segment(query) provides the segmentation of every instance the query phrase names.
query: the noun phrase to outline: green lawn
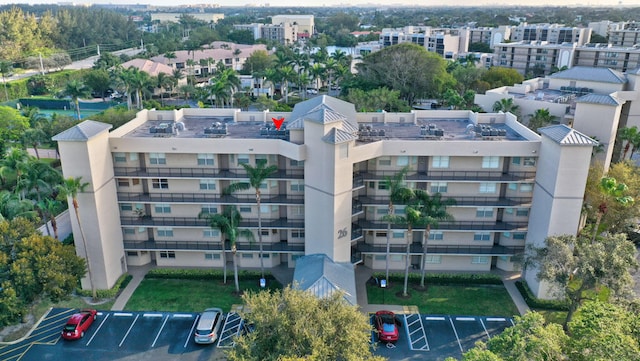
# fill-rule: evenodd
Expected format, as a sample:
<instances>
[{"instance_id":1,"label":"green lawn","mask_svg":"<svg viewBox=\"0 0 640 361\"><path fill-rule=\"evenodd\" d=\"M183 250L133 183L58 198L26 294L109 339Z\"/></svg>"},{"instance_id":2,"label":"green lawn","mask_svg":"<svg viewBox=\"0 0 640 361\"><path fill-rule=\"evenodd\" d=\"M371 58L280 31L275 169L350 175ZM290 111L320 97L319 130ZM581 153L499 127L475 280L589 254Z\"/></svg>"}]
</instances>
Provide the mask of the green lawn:
<instances>
[{"instance_id":1,"label":"green lawn","mask_svg":"<svg viewBox=\"0 0 640 361\"><path fill-rule=\"evenodd\" d=\"M367 295L369 304L416 305L422 314L467 315L492 316L502 316L509 317L520 314L504 286L494 285L478 285L470 286L454 285L450 286L438 285L429 285L426 291L415 290L409 285L410 298L406 299L396 296L397 292L402 292L403 282L395 282L391 288L383 289L376 286L367 285Z\"/></svg>"},{"instance_id":2,"label":"green lawn","mask_svg":"<svg viewBox=\"0 0 640 361\"><path fill-rule=\"evenodd\" d=\"M235 287L232 276L230 276L226 285L220 280L211 280L207 281L199 280L164 279L144 279L125 306L125 310L134 311L165 311L198 312L211 307L218 307L225 311L230 311L232 305L242 303L241 297L234 295ZM240 289L244 291L259 291L258 281L254 279L248 280L240 279ZM272 280L268 286L272 288L281 288L280 284Z\"/></svg>"}]
</instances>

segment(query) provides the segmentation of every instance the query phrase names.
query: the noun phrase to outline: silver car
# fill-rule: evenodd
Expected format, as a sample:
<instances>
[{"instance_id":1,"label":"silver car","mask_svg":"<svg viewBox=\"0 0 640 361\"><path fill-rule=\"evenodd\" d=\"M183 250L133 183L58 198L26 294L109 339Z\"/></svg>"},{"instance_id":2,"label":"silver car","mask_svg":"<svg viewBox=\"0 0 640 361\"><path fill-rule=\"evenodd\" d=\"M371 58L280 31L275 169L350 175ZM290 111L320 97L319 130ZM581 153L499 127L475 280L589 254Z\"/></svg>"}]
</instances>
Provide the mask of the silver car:
<instances>
[{"instance_id":1,"label":"silver car","mask_svg":"<svg viewBox=\"0 0 640 361\"><path fill-rule=\"evenodd\" d=\"M220 329L224 319L223 311L219 308L207 308L201 315L196 328L194 339L197 344L209 344L213 343L217 340Z\"/></svg>"}]
</instances>

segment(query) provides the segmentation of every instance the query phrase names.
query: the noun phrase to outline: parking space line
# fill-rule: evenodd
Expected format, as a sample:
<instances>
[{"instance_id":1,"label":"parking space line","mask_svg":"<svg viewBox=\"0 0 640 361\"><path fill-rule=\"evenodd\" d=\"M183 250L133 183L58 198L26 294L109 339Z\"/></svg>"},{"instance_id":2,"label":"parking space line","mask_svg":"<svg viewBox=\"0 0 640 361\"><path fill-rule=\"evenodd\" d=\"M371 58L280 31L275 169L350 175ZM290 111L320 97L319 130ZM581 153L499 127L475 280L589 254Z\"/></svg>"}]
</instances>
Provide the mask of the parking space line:
<instances>
[{"instance_id":1,"label":"parking space line","mask_svg":"<svg viewBox=\"0 0 640 361\"><path fill-rule=\"evenodd\" d=\"M168 315L167 315L158 333L151 346L151 347L155 347L155 345L169 317Z\"/></svg>"},{"instance_id":2,"label":"parking space line","mask_svg":"<svg viewBox=\"0 0 640 361\"><path fill-rule=\"evenodd\" d=\"M510 318L509 321L511 322L512 326L516 326L515 325L512 318Z\"/></svg>"},{"instance_id":3,"label":"parking space line","mask_svg":"<svg viewBox=\"0 0 640 361\"><path fill-rule=\"evenodd\" d=\"M74 313L75 313L77 309L69 309L62 312L61 312L54 314L56 315L48 316L42 320L43 322L50 319L54 318L58 318L60 316L64 316L65 314Z\"/></svg>"},{"instance_id":4,"label":"parking space line","mask_svg":"<svg viewBox=\"0 0 640 361\"><path fill-rule=\"evenodd\" d=\"M116 317L130 317L134 315L131 313L123 313L117 312L112 314Z\"/></svg>"},{"instance_id":5,"label":"parking space line","mask_svg":"<svg viewBox=\"0 0 640 361\"><path fill-rule=\"evenodd\" d=\"M199 319L200 315L196 316L196 317L189 334L188 334L183 347L186 348L190 339L192 336L197 323Z\"/></svg>"},{"instance_id":6,"label":"parking space line","mask_svg":"<svg viewBox=\"0 0 640 361\"><path fill-rule=\"evenodd\" d=\"M487 317L486 320L488 322L504 322L507 320L504 318L495 318Z\"/></svg>"},{"instance_id":7,"label":"parking space line","mask_svg":"<svg viewBox=\"0 0 640 361\"><path fill-rule=\"evenodd\" d=\"M111 314L107 314L105 318L102 321L92 336L88 341L86 344L86 346L89 346L93 339L97 334L106 321L110 315Z\"/></svg>"},{"instance_id":8,"label":"parking space line","mask_svg":"<svg viewBox=\"0 0 640 361\"><path fill-rule=\"evenodd\" d=\"M430 321L444 321L445 319L445 317L428 316L427 317L426 315L425 320Z\"/></svg>"},{"instance_id":9,"label":"parking space line","mask_svg":"<svg viewBox=\"0 0 640 361\"><path fill-rule=\"evenodd\" d=\"M175 314L171 316L174 318L190 318L194 316L190 314L189 314Z\"/></svg>"},{"instance_id":10,"label":"parking space line","mask_svg":"<svg viewBox=\"0 0 640 361\"><path fill-rule=\"evenodd\" d=\"M119 345L120 348L126 339L131 330L135 324L138 318L139 318L139 313L134 320L124 336Z\"/></svg>"},{"instance_id":11,"label":"parking space line","mask_svg":"<svg viewBox=\"0 0 640 361\"><path fill-rule=\"evenodd\" d=\"M460 348L461 352L465 352L464 351L462 346L454 324L452 318L449 318L449 320L453 329L454 333Z\"/></svg>"},{"instance_id":12,"label":"parking space line","mask_svg":"<svg viewBox=\"0 0 640 361\"><path fill-rule=\"evenodd\" d=\"M479 319L484 330L489 340L490 338L491 340L491 337L488 332L486 327L482 319L483 318L479 318Z\"/></svg>"},{"instance_id":13,"label":"parking space line","mask_svg":"<svg viewBox=\"0 0 640 361\"><path fill-rule=\"evenodd\" d=\"M413 351L430 351L428 340L426 336L426 333L422 319L420 314L404 314L405 328L407 332L410 349ZM425 343L422 347L419 344L416 348L414 346L422 341L423 339ZM410 326L414 325L418 326L411 332ZM415 316L416 320L409 322L409 318L414 318ZM421 332L416 336L413 335L419 332Z\"/></svg>"},{"instance_id":14,"label":"parking space line","mask_svg":"<svg viewBox=\"0 0 640 361\"><path fill-rule=\"evenodd\" d=\"M475 321L475 317L456 317L456 321Z\"/></svg>"},{"instance_id":15,"label":"parking space line","mask_svg":"<svg viewBox=\"0 0 640 361\"><path fill-rule=\"evenodd\" d=\"M147 313L143 314L143 317L163 317L163 314L153 313Z\"/></svg>"}]
</instances>

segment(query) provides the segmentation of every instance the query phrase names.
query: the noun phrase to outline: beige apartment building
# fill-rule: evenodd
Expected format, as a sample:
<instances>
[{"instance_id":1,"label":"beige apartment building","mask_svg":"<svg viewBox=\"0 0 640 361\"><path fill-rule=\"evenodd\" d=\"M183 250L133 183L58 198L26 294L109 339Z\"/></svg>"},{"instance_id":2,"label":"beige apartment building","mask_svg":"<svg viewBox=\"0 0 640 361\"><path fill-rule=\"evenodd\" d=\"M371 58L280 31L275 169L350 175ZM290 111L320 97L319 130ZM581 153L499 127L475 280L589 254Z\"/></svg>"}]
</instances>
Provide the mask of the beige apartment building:
<instances>
[{"instance_id":1,"label":"beige apartment building","mask_svg":"<svg viewBox=\"0 0 640 361\"><path fill-rule=\"evenodd\" d=\"M476 113L469 111L414 111L407 113L357 113L352 104L323 95L297 104L291 113L246 112L235 109L185 109L170 111L141 110L133 120L110 132L110 125L88 120L53 137L58 141L64 177L79 177L90 185L78 197L81 221L97 288L108 288L132 265L223 267L222 234L197 215L222 212L223 207L237 206L243 217L241 225L257 234L257 216L261 212L265 266L293 267L302 255L326 254L333 262L359 264L378 270L385 269L387 226L382 217L387 213L389 198L384 179L409 166L405 185L456 200L456 204L447 209L454 218L433 228L427 242L423 243L424 229L416 229L411 235L403 225L391 225L390 267L394 270L404 270L406 243L410 243L409 263L418 269L422 261L423 247L427 248L426 264L429 271L487 271L491 269L519 270L525 244L540 244L548 235L576 234L593 143L592 139L564 125L546 127L539 136L525 127L511 113ZM241 164L260 164L277 165L278 171L261 185L261 209L257 208L253 190L225 196L222 191L232 183L247 179ZM257 268L260 264L258 244L239 238L237 260L240 268ZM526 278L536 294L547 298L547 290L529 271ZM271 126L273 118L285 118L285 125L279 130ZM73 223L74 236L80 240L80 227ZM405 206L397 204L395 213L402 214ZM84 255L81 242L76 242L79 255Z\"/></svg>"}]
</instances>

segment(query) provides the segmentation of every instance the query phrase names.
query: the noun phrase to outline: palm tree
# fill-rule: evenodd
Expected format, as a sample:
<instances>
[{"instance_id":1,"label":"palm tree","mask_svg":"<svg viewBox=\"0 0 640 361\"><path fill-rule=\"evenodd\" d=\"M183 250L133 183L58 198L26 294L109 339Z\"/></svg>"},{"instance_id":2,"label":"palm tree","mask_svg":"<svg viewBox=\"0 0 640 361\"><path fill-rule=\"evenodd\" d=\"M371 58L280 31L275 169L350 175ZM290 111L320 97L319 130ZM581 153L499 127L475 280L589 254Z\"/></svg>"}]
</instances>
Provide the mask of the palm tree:
<instances>
[{"instance_id":1,"label":"palm tree","mask_svg":"<svg viewBox=\"0 0 640 361\"><path fill-rule=\"evenodd\" d=\"M89 96L90 92L89 88L84 85L81 81L77 80L72 80L67 82L64 90L63 91L63 95L70 96L75 106L77 114L77 119L81 120L79 101L80 98Z\"/></svg>"},{"instance_id":2,"label":"palm tree","mask_svg":"<svg viewBox=\"0 0 640 361\"><path fill-rule=\"evenodd\" d=\"M412 191L404 186L405 177L409 170L409 166L403 168L397 173L392 176L385 176L383 183L389 194L388 213L386 213L393 218L394 212L394 203L400 202L411 197ZM390 242L391 232L391 218L387 222L386 249L386 268L385 279L388 283L389 273Z\"/></svg>"},{"instance_id":3,"label":"palm tree","mask_svg":"<svg viewBox=\"0 0 640 361\"><path fill-rule=\"evenodd\" d=\"M53 229L54 237L58 240L58 230L56 216L62 205L59 201L50 198L46 198L36 203L36 207L38 208L47 227L47 232L49 232L48 224L51 223L51 228Z\"/></svg>"},{"instance_id":4,"label":"palm tree","mask_svg":"<svg viewBox=\"0 0 640 361\"><path fill-rule=\"evenodd\" d=\"M314 63L309 69L309 73L311 77L316 83L316 89L319 90L320 86L319 82L320 80L323 76L325 72L325 68L320 64L318 63Z\"/></svg>"},{"instance_id":5,"label":"palm tree","mask_svg":"<svg viewBox=\"0 0 640 361\"><path fill-rule=\"evenodd\" d=\"M44 162L31 158L26 162L23 175L18 181L16 185L16 192L20 193L22 199L25 199L28 194L32 192L35 193L37 201L41 201L44 192L48 196L53 187L61 182L61 174L53 168L49 163Z\"/></svg>"},{"instance_id":6,"label":"palm tree","mask_svg":"<svg viewBox=\"0 0 640 361\"><path fill-rule=\"evenodd\" d=\"M266 68L264 74L264 78L270 83L270 87L271 99L273 99L275 91L274 88L275 83L279 80L279 73L273 68Z\"/></svg>"},{"instance_id":7,"label":"palm tree","mask_svg":"<svg viewBox=\"0 0 640 361\"><path fill-rule=\"evenodd\" d=\"M173 65L172 62L173 59L176 59L176 55L175 52L168 52L164 54L164 56L167 60L167 65L171 66Z\"/></svg>"},{"instance_id":8,"label":"palm tree","mask_svg":"<svg viewBox=\"0 0 640 361\"><path fill-rule=\"evenodd\" d=\"M9 149L7 153L0 161L0 179L4 185L5 183L6 185L7 175L11 173L16 173L16 183L19 181L25 168L26 163L30 157L28 153L24 150L19 148L14 148Z\"/></svg>"},{"instance_id":9,"label":"palm tree","mask_svg":"<svg viewBox=\"0 0 640 361\"><path fill-rule=\"evenodd\" d=\"M614 202L623 206L631 206L634 202L634 198L625 194L629 187L623 183L619 183L614 177L602 177L599 183L598 187L601 197L598 207L598 212L596 216L596 223L594 227L594 233L592 238L592 242L595 242L600 224L601 220L608 210L610 201L613 200Z\"/></svg>"},{"instance_id":10,"label":"palm tree","mask_svg":"<svg viewBox=\"0 0 640 361\"><path fill-rule=\"evenodd\" d=\"M631 147L633 147L633 150L630 156L630 158L632 157L634 152L640 144L640 133L637 127L633 126L634 127L625 127L621 129L618 134L618 138L622 141L627 141L623 151L622 160L627 159L627 154Z\"/></svg>"},{"instance_id":11,"label":"palm tree","mask_svg":"<svg viewBox=\"0 0 640 361\"><path fill-rule=\"evenodd\" d=\"M82 177L78 177L65 179L63 183L58 186L59 193L61 197L66 197L68 202L72 204L80 232L83 246L85 252L85 256L91 289L92 291L92 299L97 301L97 293L92 273L91 262L83 227L80 221L79 206L77 199L78 193L82 193L89 186L88 182L82 182Z\"/></svg>"},{"instance_id":12,"label":"palm tree","mask_svg":"<svg viewBox=\"0 0 640 361\"><path fill-rule=\"evenodd\" d=\"M504 98L497 101L495 102L493 106L493 111L496 112L510 112L520 118L520 109L518 105L514 103L514 99L512 98Z\"/></svg>"},{"instance_id":13,"label":"palm tree","mask_svg":"<svg viewBox=\"0 0 640 361\"><path fill-rule=\"evenodd\" d=\"M288 104L288 85L289 81L294 80L296 75L296 73L291 65L287 65L278 69L279 77L281 81L281 89L284 93L284 102Z\"/></svg>"},{"instance_id":14,"label":"palm tree","mask_svg":"<svg viewBox=\"0 0 640 361\"><path fill-rule=\"evenodd\" d=\"M454 218L447 212L446 207L455 204L455 199L449 199L443 200L440 193L436 193L433 195L429 195L425 190L417 190L414 192L415 196L415 200L411 207L419 211L419 221L416 223L423 225L425 228L423 239L423 252L421 266L421 278L420 287L424 287L424 282L426 270L426 261L428 241L432 227L437 227L439 221L447 220L451 220Z\"/></svg>"},{"instance_id":15,"label":"palm tree","mask_svg":"<svg viewBox=\"0 0 640 361\"><path fill-rule=\"evenodd\" d=\"M33 221L35 217L35 212L33 212L33 202L26 200L22 200L14 193L7 190L2 190L0 193L0 219L6 219L10 220L17 217L24 217Z\"/></svg>"},{"instance_id":16,"label":"palm tree","mask_svg":"<svg viewBox=\"0 0 640 361\"><path fill-rule=\"evenodd\" d=\"M161 101L161 105L164 105L163 97L164 93L163 90L168 89L166 88L170 86L171 80L171 79L169 75L163 72L160 72L155 78L155 82L156 86L160 91Z\"/></svg>"},{"instance_id":17,"label":"palm tree","mask_svg":"<svg viewBox=\"0 0 640 361\"><path fill-rule=\"evenodd\" d=\"M548 108L546 109L538 109L532 114L530 116L528 123L528 128L536 132L538 128L541 128L549 125L553 123L553 122L557 117L551 114Z\"/></svg>"},{"instance_id":18,"label":"palm tree","mask_svg":"<svg viewBox=\"0 0 640 361\"><path fill-rule=\"evenodd\" d=\"M346 67L350 66L351 60L351 56L341 50L337 49L331 56L332 59L337 63L345 67Z\"/></svg>"},{"instance_id":19,"label":"palm tree","mask_svg":"<svg viewBox=\"0 0 640 361\"><path fill-rule=\"evenodd\" d=\"M195 75L194 68L197 63L192 59L187 59L186 61L186 65L189 67L188 80L192 86L194 83L195 78L194 80Z\"/></svg>"},{"instance_id":20,"label":"palm tree","mask_svg":"<svg viewBox=\"0 0 640 361\"><path fill-rule=\"evenodd\" d=\"M236 206L226 206L222 213L217 213L213 214L207 213L205 214L201 213L198 217L207 219L211 228L220 230L221 234L226 235L228 241L229 241L233 257L234 277L236 292L240 293L236 259L237 247L237 241L239 237L244 237L253 242L254 237L253 233L247 229L238 229L239 225L242 218L240 213ZM222 245L225 279L226 283L226 260L224 242L225 242L223 238L223 247Z\"/></svg>"},{"instance_id":21,"label":"palm tree","mask_svg":"<svg viewBox=\"0 0 640 361\"><path fill-rule=\"evenodd\" d=\"M258 211L258 233L259 253L262 279L264 279L263 245L262 240L262 230L261 207L261 194L260 187L266 179L278 170L277 165L271 165L267 166L265 162L257 162L256 167L243 163L239 164L245 169L249 178L249 182L238 182L230 184L225 191L228 195L235 192L252 188L255 190L256 203Z\"/></svg>"},{"instance_id":22,"label":"palm tree","mask_svg":"<svg viewBox=\"0 0 640 361\"><path fill-rule=\"evenodd\" d=\"M151 81L150 76L145 72L138 69L134 67L130 67L127 71L127 75L125 77L125 81L127 81L131 90L135 91L136 95L136 106L138 109L142 109L142 94L143 90L147 88Z\"/></svg>"},{"instance_id":23,"label":"palm tree","mask_svg":"<svg viewBox=\"0 0 640 361\"><path fill-rule=\"evenodd\" d=\"M5 78L7 74L11 72L11 68L12 68L11 62L5 61L0 61L0 72L4 86L5 100L9 102L9 97L7 87L7 82Z\"/></svg>"},{"instance_id":24,"label":"palm tree","mask_svg":"<svg viewBox=\"0 0 640 361\"><path fill-rule=\"evenodd\" d=\"M47 140L47 136L45 132L40 128L32 128L25 130L21 137L21 142L25 147L29 146L33 148L35 152L37 159L40 159L38 150L38 146Z\"/></svg>"},{"instance_id":25,"label":"palm tree","mask_svg":"<svg viewBox=\"0 0 640 361\"><path fill-rule=\"evenodd\" d=\"M173 94L175 87L179 86L178 85L180 80L184 78L184 74L181 69L174 69L171 75L172 82L172 86L171 91Z\"/></svg>"}]
</instances>

